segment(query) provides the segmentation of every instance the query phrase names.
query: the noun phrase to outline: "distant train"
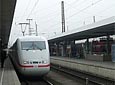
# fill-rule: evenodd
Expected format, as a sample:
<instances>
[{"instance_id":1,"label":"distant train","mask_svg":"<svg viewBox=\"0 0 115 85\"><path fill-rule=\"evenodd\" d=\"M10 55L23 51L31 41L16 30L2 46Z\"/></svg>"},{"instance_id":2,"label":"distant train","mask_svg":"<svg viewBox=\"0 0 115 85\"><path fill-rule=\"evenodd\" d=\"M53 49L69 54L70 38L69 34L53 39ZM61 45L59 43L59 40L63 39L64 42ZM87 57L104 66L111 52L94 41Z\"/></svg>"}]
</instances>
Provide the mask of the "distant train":
<instances>
[{"instance_id":1,"label":"distant train","mask_svg":"<svg viewBox=\"0 0 115 85\"><path fill-rule=\"evenodd\" d=\"M43 37L39 36L26 36L18 38L11 48L9 49L13 50L9 52L10 57L19 73L25 76L43 76L47 74L50 70L50 64L49 49L47 40Z\"/></svg>"}]
</instances>

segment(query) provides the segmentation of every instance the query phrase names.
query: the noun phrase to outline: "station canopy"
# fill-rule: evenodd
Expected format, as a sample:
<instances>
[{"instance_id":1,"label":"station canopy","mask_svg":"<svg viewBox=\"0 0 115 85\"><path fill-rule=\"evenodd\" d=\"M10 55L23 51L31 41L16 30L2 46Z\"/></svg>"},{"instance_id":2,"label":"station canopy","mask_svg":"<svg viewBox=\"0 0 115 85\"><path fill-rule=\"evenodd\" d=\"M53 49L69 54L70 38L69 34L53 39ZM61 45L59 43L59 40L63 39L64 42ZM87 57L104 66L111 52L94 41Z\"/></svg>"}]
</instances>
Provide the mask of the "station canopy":
<instances>
[{"instance_id":1,"label":"station canopy","mask_svg":"<svg viewBox=\"0 0 115 85\"><path fill-rule=\"evenodd\" d=\"M1 39L3 43L8 44L9 37L12 23L13 19L14 13L16 2L16 0L0 0L0 41Z\"/></svg>"},{"instance_id":2,"label":"station canopy","mask_svg":"<svg viewBox=\"0 0 115 85\"><path fill-rule=\"evenodd\" d=\"M115 35L115 16L109 18L93 23L88 25L82 26L84 27L76 28L76 29L69 32L65 32L57 35L55 36L50 37L48 40L50 42L60 42L66 40L80 40L89 38L93 38L98 37L110 35Z\"/></svg>"}]
</instances>

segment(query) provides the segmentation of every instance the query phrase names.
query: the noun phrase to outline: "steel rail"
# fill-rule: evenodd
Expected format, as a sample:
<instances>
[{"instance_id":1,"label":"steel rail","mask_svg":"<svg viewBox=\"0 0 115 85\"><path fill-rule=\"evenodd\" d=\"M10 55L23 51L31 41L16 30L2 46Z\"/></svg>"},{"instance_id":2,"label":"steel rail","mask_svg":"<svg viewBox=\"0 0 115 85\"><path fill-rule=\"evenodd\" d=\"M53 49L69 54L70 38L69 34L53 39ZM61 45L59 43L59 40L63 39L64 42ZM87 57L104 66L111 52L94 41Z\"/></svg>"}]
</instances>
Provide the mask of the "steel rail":
<instances>
[{"instance_id":1,"label":"steel rail","mask_svg":"<svg viewBox=\"0 0 115 85\"><path fill-rule=\"evenodd\" d=\"M71 69L61 66L55 64L51 64L51 69L55 69L56 70L64 73L67 74L71 75L72 77L76 77L82 79L85 83L85 85L89 85L90 82L92 84L90 85L94 84L95 85L115 85L115 81L109 80L108 78L108 80L97 76L95 75L90 74L85 72L80 71L76 71L72 69Z\"/></svg>"}]
</instances>

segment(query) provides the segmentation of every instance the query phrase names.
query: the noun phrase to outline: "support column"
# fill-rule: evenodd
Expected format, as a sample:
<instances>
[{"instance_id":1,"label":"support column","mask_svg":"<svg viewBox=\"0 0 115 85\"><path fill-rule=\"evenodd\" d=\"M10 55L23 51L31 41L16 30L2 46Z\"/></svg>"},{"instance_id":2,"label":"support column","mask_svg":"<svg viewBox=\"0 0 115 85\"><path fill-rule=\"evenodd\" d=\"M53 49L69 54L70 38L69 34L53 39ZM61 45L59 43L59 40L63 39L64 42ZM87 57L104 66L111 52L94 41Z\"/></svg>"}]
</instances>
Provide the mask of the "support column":
<instances>
[{"instance_id":1,"label":"support column","mask_svg":"<svg viewBox=\"0 0 115 85\"><path fill-rule=\"evenodd\" d=\"M71 41L71 57L75 57L76 55L76 49L75 44L75 40Z\"/></svg>"},{"instance_id":2,"label":"support column","mask_svg":"<svg viewBox=\"0 0 115 85\"><path fill-rule=\"evenodd\" d=\"M56 43L56 56L59 56L59 43Z\"/></svg>"},{"instance_id":3,"label":"support column","mask_svg":"<svg viewBox=\"0 0 115 85\"><path fill-rule=\"evenodd\" d=\"M61 11L62 17L62 33L65 32L65 20L64 7L64 1L62 1L61 4L61 9L62 13Z\"/></svg>"},{"instance_id":4,"label":"support column","mask_svg":"<svg viewBox=\"0 0 115 85\"><path fill-rule=\"evenodd\" d=\"M63 56L65 57L67 53L66 52L67 46L67 42L65 40L63 43Z\"/></svg>"},{"instance_id":5,"label":"support column","mask_svg":"<svg viewBox=\"0 0 115 85\"><path fill-rule=\"evenodd\" d=\"M107 47L106 45L107 49L106 47L107 53L108 56L110 53L110 45L109 41L110 39L110 35L107 35Z\"/></svg>"},{"instance_id":6,"label":"support column","mask_svg":"<svg viewBox=\"0 0 115 85\"><path fill-rule=\"evenodd\" d=\"M89 53L89 38L87 38L86 43L86 51L88 55Z\"/></svg>"},{"instance_id":7,"label":"support column","mask_svg":"<svg viewBox=\"0 0 115 85\"><path fill-rule=\"evenodd\" d=\"M70 41L66 41L66 56L69 57L70 57L71 49Z\"/></svg>"}]
</instances>

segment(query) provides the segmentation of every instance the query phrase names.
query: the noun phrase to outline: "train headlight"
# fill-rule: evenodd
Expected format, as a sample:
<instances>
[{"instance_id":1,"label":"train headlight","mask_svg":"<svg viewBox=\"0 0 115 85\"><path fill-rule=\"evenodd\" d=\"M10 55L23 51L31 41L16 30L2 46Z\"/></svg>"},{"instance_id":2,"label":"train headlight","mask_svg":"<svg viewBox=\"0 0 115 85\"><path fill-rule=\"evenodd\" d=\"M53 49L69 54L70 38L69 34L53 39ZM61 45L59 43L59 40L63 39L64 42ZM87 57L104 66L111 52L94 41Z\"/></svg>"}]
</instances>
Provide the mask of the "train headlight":
<instances>
[{"instance_id":1,"label":"train headlight","mask_svg":"<svg viewBox=\"0 0 115 85\"><path fill-rule=\"evenodd\" d=\"M46 60L42 60L42 63L46 64L48 62Z\"/></svg>"},{"instance_id":2,"label":"train headlight","mask_svg":"<svg viewBox=\"0 0 115 85\"><path fill-rule=\"evenodd\" d=\"M23 63L25 64L29 64L29 61L24 61Z\"/></svg>"}]
</instances>

